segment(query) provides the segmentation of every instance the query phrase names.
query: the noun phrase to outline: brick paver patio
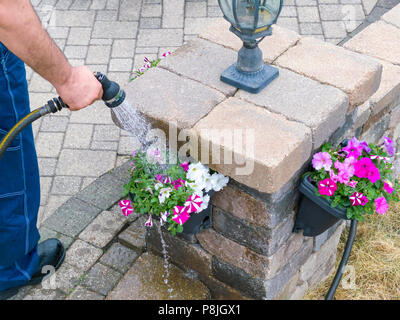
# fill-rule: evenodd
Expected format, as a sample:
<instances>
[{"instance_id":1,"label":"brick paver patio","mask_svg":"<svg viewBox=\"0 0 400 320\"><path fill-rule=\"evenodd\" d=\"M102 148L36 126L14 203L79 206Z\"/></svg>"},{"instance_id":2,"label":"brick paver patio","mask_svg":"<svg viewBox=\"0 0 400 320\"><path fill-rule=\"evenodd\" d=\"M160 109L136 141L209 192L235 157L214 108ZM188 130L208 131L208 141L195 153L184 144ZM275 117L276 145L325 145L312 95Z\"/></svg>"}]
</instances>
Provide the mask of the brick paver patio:
<instances>
[{"instance_id":1,"label":"brick paver patio","mask_svg":"<svg viewBox=\"0 0 400 320\"><path fill-rule=\"evenodd\" d=\"M103 72L122 85L126 84L138 66L142 66L144 57L155 58L167 51L172 51L196 36L204 27L221 15L217 0L31 0L48 31L73 65L87 65L94 71ZM80 112L72 113L66 110L33 123L40 168L42 193L39 220L44 236L57 236L57 223L64 228L63 221L82 221L82 225L89 223L99 212L86 212L87 216L69 217L70 208L79 208L90 194L81 191L109 170L119 166L124 162L124 157L132 151L131 140L128 133L121 130L113 123L108 108L101 101ZM390 8L397 4L399 0L286 0L278 24L304 35L308 35L336 43L348 38L367 24L377 19ZM137 250L145 247L142 239L140 245L134 244L134 251L115 243L90 272L95 279L103 278L111 283L90 282L90 278L73 286L79 285L70 298L104 298L126 270L113 269L112 261L114 253L118 259L126 258L128 266L137 256ZM74 226L58 235L67 245L71 244L71 258L59 273L69 279L64 282L71 286L71 279L80 274L83 263L74 261L73 250L90 252L88 259L95 261L101 256L103 245L92 241L90 226L79 236L80 240L72 241L82 230L75 230ZM28 77L32 110L57 95L54 88L28 67ZM101 226L113 212L106 204L96 204L96 209L110 210L99 215L95 224ZM123 218L115 231L103 235L105 244L127 224ZM43 298L42 292L38 289L33 289L26 298ZM44 298L60 298L57 290ZM110 185L107 176L97 184ZM66 202L65 208L53 215L54 211ZM64 296L71 288L63 288ZM112 195L115 202L118 195ZM52 229L46 229L50 224Z\"/></svg>"}]
</instances>

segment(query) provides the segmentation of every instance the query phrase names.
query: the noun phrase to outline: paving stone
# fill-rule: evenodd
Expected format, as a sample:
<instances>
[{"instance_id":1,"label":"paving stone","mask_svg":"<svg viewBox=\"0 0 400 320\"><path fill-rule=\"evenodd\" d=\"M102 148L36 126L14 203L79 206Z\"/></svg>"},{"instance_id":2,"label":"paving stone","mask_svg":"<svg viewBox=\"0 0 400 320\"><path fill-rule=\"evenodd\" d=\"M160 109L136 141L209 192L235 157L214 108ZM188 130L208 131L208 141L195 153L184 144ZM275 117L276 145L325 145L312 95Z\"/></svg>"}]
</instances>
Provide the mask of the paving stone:
<instances>
[{"instance_id":1,"label":"paving stone","mask_svg":"<svg viewBox=\"0 0 400 320\"><path fill-rule=\"evenodd\" d=\"M114 125L95 125L93 139L99 141L118 141L120 137L120 129Z\"/></svg>"},{"instance_id":2,"label":"paving stone","mask_svg":"<svg viewBox=\"0 0 400 320\"><path fill-rule=\"evenodd\" d=\"M64 116L54 116L50 115L43 118L40 129L41 132L65 132L68 124L69 118Z\"/></svg>"},{"instance_id":3,"label":"paving stone","mask_svg":"<svg viewBox=\"0 0 400 320\"><path fill-rule=\"evenodd\" d=\"M116 39L118 40L114 40L112 51L112 57L115 58L115 57L122 58L133 58L135 50L136 41L134 40L120 40Z\"/></svg>"},{"instance_id":4,"label":"paving stone","mask_svg":"<svg viewBox=\"0 0 400 320\"><path fill-rule=\"evenodd\" d=\"M237 53L232 50L223 47L201 39L193 41L180 48L161 62L160 66L165 68L173 72L198 81L206 85L211 86L227 95L232 95L238 90L234 87L224 83L220 79L221 73L231 65L237 61Z\"/></svg>"},{"instance_id":5,"label":"paving stone","mask_svg":"<svg viewBox=\"0 0 400 320\"><path fill-rule=\"evenodd\" d=\"M170 121L177 121L179 128L190 128L200 119L206 115L215 105L223 100L225 96L215 90L189 79L184 79L170 72L160 68L155 68L148 70L145 77L140 77L134 81L134 84L126 88L127 98L138 110L154 120L157 124L155 128L160 125L162 129ZM150 100L147 92L157 91L158 95L152 95ZM169 111L167 114L165 110Z\"/></svg>"},{"instance_id":6,"label":"paving stone","mask_svg":"<svg viewBox=\"0 0 400 320\"><path fill-rule=\"evenodd\" d=\"M132 59L126 59L114 58L110 60L109 70L111 71L128 72L132 70Z\"/></svg>"},{"instance_id":7,"label":"paving stone","mask_svg":"<svg viewBox=\"0 0 400 320\"><path fill-rule=\"evenodd\" d=\"M71 113L70 123L76 123L97 124L113 124L110 113L109 108L105 106L104 102L98 101L89 107L79 111L80 112L75 112Z\"/></svg>"},{"instance_id":8,"label":"paving stone","mask_svg":"<svg viewBox=\"0 0 400 320\"><path fill-rule=\"evenodd\" d=\"M61 241L65 248L67 248L72 244L73 240L73 238L67 236L57 232L45 227L39 227L40 238L39 243L51 238L55 238Z\"/></svg>"},{"instance_id":9,"label":"paving stone","mask_svg":"<svg viewBox=\"0 0 400 320\"><path fill-rule=\"evenodd\" d=\"M83 280L82 285L93 291L102 295L106 296L108 293L116 284L123 275L114 270L99 263L98 263L92 267Z\"/></svg>"},{"instance_id":10,"label":"paving stone","mask_svg":"<svg viewBox=\"0 0 400 320\"><path fill-rule=\"evenodd\" d=\"M209 164L210 168L231 177L237 181L262 192L273 193L280 189L303 165L310 155L311 149L311 134L310 129L299 123L289 121L280 115L274 114L260 107L236 98L230 98L217 106L208 115L198 122L194 128L201 142L202 153L196 156L204 163ZM241 146L232 147L235 131L247 140L245 146L254 145L251 149L246 150ZM215 153L212 147L207 150L209 143L217 149ZM233 150L232 153L221 152L221 150ZM236 136L236 144L240 143ZM271 130L265 131L266 126Z\"/></svg>"},{"instance_id":11,"label":"paving stone","mask_svg":"<svg viewBox=\"0 0 400 320\"><path fill-rule=\"evenodd\" d=\"M141 5L141 0L121 0L119 14L119 20L124 21L135 21L139 20L140 9L139 11L139 9Z\"/></svg>"},{"instance_id":12,"label":"paving stone","mask_svg":"<svg viewBox=\"0 0 400 320\"><path fill-rule=\"evenodd\" d=\"M83 271L87 271L100 257L104 252L100 249L95 247L83 241L78 239L71 246L66 253L65 262Z\"/></svg>"},{"instance_id":13,"label":"paving stone","mask_svg":"<svg viewBox=\"0 0 400 320\"><path fill-rule=\"evenodd\" d=\"M35 142L37 153L39 157L58 157L59 154L62 148L62 144L64 136L64 134L62 133L39 132L37 138Z\"/></svg>"},{"instance_id":14,"label":"paving stone","mask_svg":"<svg viewBox=\"0 0 400 320\"><path fill-rule=\"evenodd\" d=\"M383 66L382 77L380 85L378 91L371 97L369 101L371 106L372 115L378 114L379 112L392 103L398 98L400 91L400 67L388 63L381 60L380 62Z\"/></svg>"},{"instance_id":15,"label":"paving stone","mask_svg":"<svg viewBox=\"0 0 400 320\"><path fill-rule=\"evenodd\" d=\"M180 29L143 29L139 31L137 42L137 46L178 46L182 45L183 41L183 31Z\"/></svg>"},{"instance_id":16,"label":"paving stone","mask_svg":"<svg viewBox=\"0 0 400 320\"><path fill-rule=\"evenodd\" d=\"M34 288L22 299L25 300L64 300L66 295L59 291L55 290L50 290L44 289Z\"/></svg>"},{"instance_id":17,"label":"paving stone","mask_svg":"<svg viewBox=\"0 0 400 320\"><path fill-rule=\"evenodd\" d=\"M400 28L400 5L398 5L392 9L382 16L382 20L383 20L388 23L392 24Z\"/></svg>"},{"instance_id":18,"label":"paving stone","mask_svg":"<svg viewBox=\"0 0 400 320\"><path fill-rule=\"evenodd\" d=\"M345 115L348 108L348 98L342 91L332 87L324 85L285 69L280 69L279 77L257 95L251 94L240 89L235 96L244 99L257 105L262 106L273 112L284 115L287 119L301 122L311 128L313 133L313 149L317 148L329 138L335 130L343 125L345 120Z\"/></svg>"},{"instance_id":19,"label":"paving stone","mask_svg":"<svg viewBox=\"0 0 400 320\"><path fill-rule=\"evenodd\" d=\"M78 150L63 149L60 155L58 165L56 171L56 175L77 176L98 177L114 167L116 157L115 152L107 151Z\"/></svg>"},{"instance_id":20,"label":"paving stone","mask_svg":"<svg viewBox=\"0 0 400 320\"><path fill-rule=\"evenodd\" d=\"M289 48L297 43L300 38L298 34L290 30L274 25L273 28L272 35L265 38L259 45L259 46L263 53L264 61L271 63ZM220 17L216 22L200 33L199 37L221 45L237 51L242 47L243 43L239 38L229 31L229 23Z\"/></svg>"},{"instance_id":21,"label":"paving stone","mask_svg":"<svg viewBox=\"0 0 400 320\"><path fill-rule=\"evenodd\" d=\"M379 21L370 25L344 44L344 47L348 49L382 59L397 65L400 65L400 29L394 26L381 21Z\"/></svg>"},{"instance_id":22,"label":"paving stone","mask_svg":"<svg viewBox=\"0 0 400 320\"><path fill-rule=\"evenodd\" d=\"M42 225L52 230L56 231L73 238L77 236L102 210L101 209L86 203L78 199L71 198L60 207L50 216L44 221Z\"/></svg>"},{"instance_id":23,"label":"paving stone","mask_svg":"<svg viewBox=\"0 0 400 320\"><path fill-rule=\"evenodd\" d=\"M99 208L103 210L107 210L109 208L119 200L121 199L121 195L123 191L123 184L125 183L117 179L108 174L105 174L96 180L82 191L77 194L76 197Z\"/></svg>"},{"instance_id":24,"label":"paving stone","mask_svg":"<svg viewBox=\"0 0 400 320\"><path fill-rule=\"evenodd\" d=\"M183 28L184 20L184 12L185 0L171 0L169 1L163 2L162 28Z\"/></svg>"},{"instance_id":25,"label":"paving stone","mask_svg":"<svg viewBox=\"0 0 400 320\"><path fill-rule=\"evenodd\" d=\"M311 38L303 38L296 46L291 48L275 61L278 65L304 75L320 82L331 85L340 89L348 94L350 103L353 107L359 105L367 100L378 89L381 77L382 67L379 63L365 56L357 54L339 47Z\"/></svg>"},{"instance_id":26,"label":"paving stone","mask_svg":"<svg viewBox=\"0 0 400 320\"><path fill-rule=\"evenodd\" d=\"M54 180L52 190L52 194L70 195L74 195L75 193L79 192L81 183L82 182L82 178L78 177L72 177L58 176L54 178Z\"/></svg>"},{"instance_id":27,"label":"paving stone","mask_svg":"<svg viewBox=\"0 0 400 320\"><path fill-rule=\"evenodd\" d=\"M74 287L78 285L84 275L83 271L65 262L64 262L54 275L47 279L42 282L42 287L46 289L56 289L61 291L67 295Z\"/></svg>"},{"instance_id":28,"label":"paving stone","mask_svg":"<svg viewBox=\"0 0 400 320\"><path fill-rule=\"evenodd\" d=\"M146 229L144 225L146 220L146 216L141 216L136 220L125 230L120 234L118 236L119 241L126 246L135 250L141 252L145 251L146 245Z\"/></svg>"},{"instance_id":29,"label":"paving stone","mask_svg":"<svg viewBox=\"0 0 400 320\"><path fill-rule=\"evenodd\" d=\"M66 132L64 143L64 148L83 149L87 149L90 145L93 129L93 125L89 124L76 124L70 123Z\"/></svg>"},{"instance_id":30,"label":"paving stone","mask_svg":"<svg viewBox=\"0 0 400 320\"><path fill-rule=\"evenodd\" d=\"M89 45L91 34L91 28L72 27L70 30L68 37L67 44L70 45Z\"/></svg>"},{"instance_id":31,"label":"paving stone","mask_svg":"<svg viewBox=\"0 0 400 320\"><path fill-rule=\"evenodd\" d=\"M210 295L208 289L200 281L188 278L180 269L170 264L169 269L168 285L164 283L165 270L164 269L164 262L162 258L146 253L139 257L129 271L125 275L115 288L107 297L107 300L176 300L201 300L208 299ZM173 289L171 293L167 292L169 288Z\"/></svg>"},{"instance_id":32,"label":"paving stone","mask_svg":"<svg viewBox=\"0 0 400 320\"><path fill-rule=\"evenodd\" d=\"M39 170L41 176L52 176L55 174L55 170L57 162L57 159L55 158L38 158Z\"/></svg>"},{"instance_id":33,"label":"paving stone","mask_svg":"<svg viewBox=\"0 0 400 320\"><path fill-rule=\"evenodd\" d=\"M77 27L91 27L93 24L95 16L95 11L84 11L70 10L64 11L60 10L56 10L52 16L50 23L50 25L56 26Z\"/></svg>"},{"instance_id":34,"label":"paving stone","mask_svg":"<svg viewBox=\"0 0 400 320\"><path fill-rule=\"evenodd\" d=\"M104 248L116 235L121 229L127 221L125 217L121 214L117 214L113 212L108 211L104 211L94 219L89 226L85 228L79 236L79 238L83 240L100 248Z\"/></svg>"},{"instance_id":35,"label":"paving stone","mask_svg":"<svg viewBox=\"0 0 400 320\"><path fill-rule=\"evenodd\" d=\"M91 291L81 286L77 286L74 290L66 299L67 300L82 300L86 301L91 300L104 300L105 297L97 293Z\"/></svg>"},{"instance_id":36,"label":"paving stone","mask_svg":"<svg viewBox=\"0 0 400 320\"><path fill-rule=\"evenodd\" d=\"M110 55L111 47L106 45L98 45L100 46L91 45L88 50L88 54L86 58L86 63L91 64L95 63L96 64L108 64L109 59Z\"/></svg>"},{"instance_id":37,"label":"paving stone","mask_svg":"<svg viewBox=\"0 0 400 320\"><path fill-rule=\"evenodd\" d=\"M132 264L138 257L138 253L124 246L119 243L114 243L101 258L100 261L103 264L117 270L123 274L126 273Z\"/></svg>"},{"instance_id":38,"label":"paving stone","mask_svg":"<svg viewBox=\"0 0 400 320\"><path fill-rule=\"evenodd\" d=\"M96 21L93 28L92 35L93 38L111 38L128 39L135 38L136 36L138 24L137 22L113 21Z\"/></svg>"}]
</instances>

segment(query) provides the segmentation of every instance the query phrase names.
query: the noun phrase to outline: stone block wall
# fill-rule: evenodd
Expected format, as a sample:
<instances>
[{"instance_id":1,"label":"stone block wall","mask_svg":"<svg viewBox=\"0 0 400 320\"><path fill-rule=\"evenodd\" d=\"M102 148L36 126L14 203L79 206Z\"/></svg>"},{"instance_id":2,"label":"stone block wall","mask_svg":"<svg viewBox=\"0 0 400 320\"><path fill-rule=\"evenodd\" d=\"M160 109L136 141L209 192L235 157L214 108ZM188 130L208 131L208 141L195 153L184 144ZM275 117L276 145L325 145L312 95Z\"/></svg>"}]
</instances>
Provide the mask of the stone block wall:
<instances>
[{"instance_id":1,"label":"stone block wall","mask_svg":"<svg viewBox=\"0 0 400 320\"><path fill-rule=\"evenodd\" d=\"M159 68L149 70L127 87L127 96L132 105L149 118L155 127L164 129L170 140L183 136L178 146L183 144L190 138L188 151L193 158L208 164L211 168L231 177L229 185L212 198L212 227L197 234L197 243L190 243L163 232L171 262L197 277L209 287L214 299L300 299L307 290L314 287L333 272L336 259L337 245L344 227L341 222L314 238L292 233L299 198L298 187L301 175L308 167L313 153L327 140L337 143L353 136L375 143L386 134L400 143L400 25L400 4L346 43L343 48L315 39L300 36L293 32L274 25L272 36L264 39L260 45L266 62L276 65L280 71L280 76L261 92L255 95L228 86L219 80L220 73L236 60L236 53L241 45L240 41L228 31L229 25L222 19L201 34L199 38L183 46L162 62ZM254 138L251 143L244 143L244 148L232 148L232 142L215 134L212 130L241 129L243 133L250 128ZM147 232L148 249L162 255L160 236L156 227ZM197 152L205 145L221 148L220 155ZM237 172L249 163L253 164L252 170L244 175ZM172 120L178 131L174 134L168 129ZM234 160L225 159L227 150Z\"/></svg>"}]
</instances>

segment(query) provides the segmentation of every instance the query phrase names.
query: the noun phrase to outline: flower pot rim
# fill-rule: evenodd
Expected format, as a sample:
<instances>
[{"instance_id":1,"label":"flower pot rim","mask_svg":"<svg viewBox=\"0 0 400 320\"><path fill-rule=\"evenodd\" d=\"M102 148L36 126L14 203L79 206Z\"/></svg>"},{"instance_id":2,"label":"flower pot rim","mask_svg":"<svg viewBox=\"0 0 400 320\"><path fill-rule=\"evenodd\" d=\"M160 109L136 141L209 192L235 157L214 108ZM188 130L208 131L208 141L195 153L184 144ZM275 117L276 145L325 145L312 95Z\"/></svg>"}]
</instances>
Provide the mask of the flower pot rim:
<instances>
[{"instance_id":1,"label":"flower pot rim","mask_svg":"<svg viewBox=\"0 0 400 320\"><path fill-rule=\"evenodd\" d=\"M348 218L347 217L347 209L342 207L337 207L333 208L330 204L331 202L322 197L317 196L315 193L316 186L311 183L310 174L307 174L303 179L299 187L299 191L305 196L315 203L323 209L332 215L340 219L349 220L353 220Z\"/></svg>"}]
</instances>

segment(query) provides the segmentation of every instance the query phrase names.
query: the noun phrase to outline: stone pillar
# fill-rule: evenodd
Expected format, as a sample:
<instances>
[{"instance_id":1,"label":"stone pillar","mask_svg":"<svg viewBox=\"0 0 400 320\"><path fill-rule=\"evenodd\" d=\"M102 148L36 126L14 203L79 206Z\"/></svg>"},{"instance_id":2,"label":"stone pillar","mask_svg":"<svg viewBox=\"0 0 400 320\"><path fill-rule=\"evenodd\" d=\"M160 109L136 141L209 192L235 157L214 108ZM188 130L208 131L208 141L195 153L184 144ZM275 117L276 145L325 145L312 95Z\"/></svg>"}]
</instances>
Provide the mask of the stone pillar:
<instances>
[{"instance_id":1,"label":"stone pillar","mask_svg":"<svg viewBox=\"0 0 400 320\"><path fill-rule=\"evenodd\" d=\"M200 279L211 291L214 299L298 299L333 272L338 241L345 224L339 223L315 238L292 233L299 197L297 188L302 174L307 169L313 153L327 140L337 143L354 135L360 138L376 142L385 134L397 139L400 135L400 50L400 7L398 6L348 42L344 48L310 38L302 38L294 32L275 26L271 37L267 37L260 45L266 62L275 64L280 70L280 76L259 94L250 94L221 82L218 76L236 60L241 43L228 29L228 24L222 19L203 33L195 40L186 44L164 60L159 67L148 71L127 88L127 96L132 105L148 117L172 139L180 139L179 147L190 137L190 156L231 178L228 186L212 198L212 226L197 235L198 242L191 243L164 233L171 262ZM161 254L161 241L156 227L147 233L148 250ZM169 130L171 122L178 132Z\"/></svg>"}]
</instances>

